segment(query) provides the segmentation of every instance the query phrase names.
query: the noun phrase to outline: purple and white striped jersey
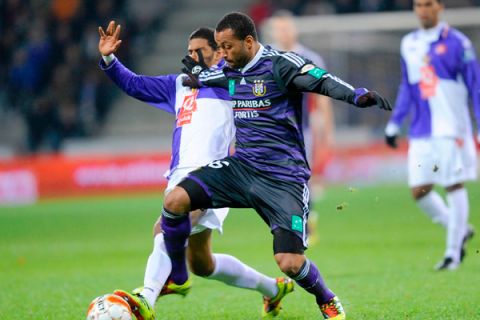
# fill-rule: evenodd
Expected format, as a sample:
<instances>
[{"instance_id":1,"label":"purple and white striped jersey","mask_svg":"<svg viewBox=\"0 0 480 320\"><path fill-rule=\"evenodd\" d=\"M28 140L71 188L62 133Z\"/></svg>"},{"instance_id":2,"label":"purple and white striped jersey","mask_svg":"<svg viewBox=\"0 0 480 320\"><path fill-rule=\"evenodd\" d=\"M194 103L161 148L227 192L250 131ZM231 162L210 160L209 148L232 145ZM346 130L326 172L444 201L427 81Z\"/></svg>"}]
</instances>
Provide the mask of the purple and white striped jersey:
<instances>
[{"instance_id":1,"label":"purple and white striped jersey","mask_svg":"<svg viewBox=\"0 0 480 320\"><path fill-rule=\"evenodd\" d=\"M172 141L172 153L170 167L170 174L176 169L189 168L197 168L213 161L228 156L229 146L235 136L235 128L233 124L232 101L225 89L216 87L203 87L199 89L192 89L182 85L182 78L186 75L147 76L137 75L124 66L116 57L108 66L101 59L100 66L114 83L129 95L164 111L176 115Z\"/></svg>"},{"instance_id":2,"label":"purple and white striped jersey","mask_svg":"<svg viewBox=\"0 0 480 320\"><path fill-rule=\"evenodd\" d=\"M480 74L479 67L472 44L468 38L460 32L444 23L440 23L432 29L420 29L406 35L403 39L401 45L401 66L402 78L394 110L387 131L387 135L390 126L394 132L398 130L406 116L410 113L411 119L409 134L411 138L430 137L452 137L461 138L472 134L472 126L469 113L468 103L471 98L477 123L480 123Z\"/></svg>"}]
</instances>

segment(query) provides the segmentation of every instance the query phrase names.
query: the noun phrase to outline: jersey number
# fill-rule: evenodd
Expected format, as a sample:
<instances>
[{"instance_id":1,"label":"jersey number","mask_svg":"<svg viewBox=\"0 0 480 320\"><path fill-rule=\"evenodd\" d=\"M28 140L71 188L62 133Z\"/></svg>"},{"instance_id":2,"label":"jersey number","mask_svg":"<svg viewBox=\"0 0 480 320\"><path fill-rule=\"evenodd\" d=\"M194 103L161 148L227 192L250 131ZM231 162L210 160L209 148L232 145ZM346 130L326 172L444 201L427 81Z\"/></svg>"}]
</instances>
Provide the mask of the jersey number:
<instances>
[{"instance_id":1,"label":"jersey number","mask_svg":"<svg viewBox=\"0 0 480 320\"><path fill-rule=\"evenodd\" d=\"M212 162L207 166L216 169L217 169L221 168L225 166L227 167L229 166L229 162L220 160L217 160Z\"/></svg>"}]
</instances>

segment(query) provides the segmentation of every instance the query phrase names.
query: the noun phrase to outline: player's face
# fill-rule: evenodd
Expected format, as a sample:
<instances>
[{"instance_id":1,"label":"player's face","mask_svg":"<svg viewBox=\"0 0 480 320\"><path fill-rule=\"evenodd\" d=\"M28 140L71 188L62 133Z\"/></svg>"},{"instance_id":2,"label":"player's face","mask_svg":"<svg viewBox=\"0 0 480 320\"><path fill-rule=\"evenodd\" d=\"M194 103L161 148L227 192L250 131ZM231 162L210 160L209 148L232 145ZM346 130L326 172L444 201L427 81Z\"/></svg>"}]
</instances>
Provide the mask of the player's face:
<instances>
[{"instance_id":1,"label":"player's face","mask_svg":"<svg viewBox=\"0 0 480 320\"><path fill-rule=\"evenodd\" d=\"M443 9L443 5L436 0L414 0L414 9L415 13L420 21L422 27L427 29L434 27L438 24L439 20L440 13Z\"/></svg>"},{"instance_id":2,"label":"player's face","mask_svg":"<svg viewBox=\"0 0 480 320\"><path fill-rule=\"evenodd\" d=\"M214 64L215 64L214 54L215 52L212 47L210 47L207 40L202 38L194 38L189 41L188 46L188 53L194 60L198 62L199 61L199 57L197 51L198 50L200 50L203 56L204 61L207 66L210 67Z\"/></svg>"},{"instance_id":3,"label":"player's face","mask_svg":"<svg viewBox=\"0 0 480 320\"><path fill-rule=\"evenodd\" d=\"M288 17L277 17L271 20L271 25L272 35L274 42L278 45L281 50L291 51L295 45L297 41L297 34L296 27L292 19Z\"/></svg>"},{"instance_id":4,"label":"player's face","mask_svg":"<svg viewBox=\"0 0 480 320\"><path fill-rule=\"evenodd\" d=\"M215 32L215 39L219 48L223 51L224 58L230 67L236 69L244 67L253 57L252 55L253 39L251 36L247 36L247 38L243 40L238 39L235 35L232 29L229 28L219 32Z\"/></svg>"}]
</instances>

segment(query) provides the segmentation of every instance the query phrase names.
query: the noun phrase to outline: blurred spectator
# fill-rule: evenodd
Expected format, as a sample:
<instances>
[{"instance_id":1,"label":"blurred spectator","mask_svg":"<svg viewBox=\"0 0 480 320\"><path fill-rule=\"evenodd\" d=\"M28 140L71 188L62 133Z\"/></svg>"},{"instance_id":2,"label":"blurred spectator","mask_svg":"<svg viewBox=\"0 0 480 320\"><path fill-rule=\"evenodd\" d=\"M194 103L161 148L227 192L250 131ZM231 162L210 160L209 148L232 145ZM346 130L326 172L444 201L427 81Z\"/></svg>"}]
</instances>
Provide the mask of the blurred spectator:
<instances>
[{"instance_id":1,"label":"blurred spectator","mask_svg":"<svg viewBox=\"0 0 480 320\"><path fill-rule=\"evenodd\" d=\"M58 110L52 100L45 96L34 98L31 109L26 110L25 117L27 124L27 131L28 147L31 152L35 152L39 150L42 144L46 143L47 150L55 152L59 151L61 144L61 122L59 117Z\"/></svg>"},{"instance_id":2,"label":"blurred spectator","mask_svg":"<svg viewBox=\"0 0 480 320\"><path fill-rule=\"evenodd\" d=\"M59 21L70 21L75 15L80 5L79 0L53 0L52 3L52 11L56 17Z\"/></svg>"},{"instance_id":3,"label":"blurred spectator","mask_svg":"<svg viewBox=\"0 0 480 320\"><path fill-rule=\"evenodd\" d=\"M396 0L394 1L392 0L392 3L390 9L399 11L404 10L402 11L412 10L412 1L410 0Z\"/></svg>"},{"instance_id":4,"label":"blurred spectator","mask_svg":"<svg viewBox=\"0 0 480 320\"><path fill-rule=\"evenodd\" d=\"M248 14L252 19L257 27L258 28L264 21L266 19L271 16L272 13L274 9L273 8L273 4L271 0L257 0L250 4L250 5L248 9Z\"/></svg>"},{"instance_id":5,"label":"blurred spectator","mask_svg":"<svg viewBox=\"0 0 480 320\"><path fill-rule=\"evenodd\" d=\"M335 13L340 14L344 14L362 12L375 12L401 10L412 10L412 0L322 0L290 0L264 1L254 0L250 6L248 11L256 23L259 24L264 20L270 16L272 12L284 9L291 11L295 15L306 15L329 14ZM457 7L480 6L480 0L443 0L448 7Z\"/></svg>"},{"instance_id":6,"label":"blurred spectator","mask_svg":"<svg viewBox=\"0 0 480 320\"><path fill-rule=\"evenodd\" d=\"M351 13L358 11L358 4L356 0L336 0L335 3L336 13L340 14Z\"/></svg>"},{"instance_id":7,"label":"blurred spectator","mask_svg":"<svg viewBox=\"0 0 480 320\"><path fill-rule=\"evenodd\" d=\"M388 7L388 2L390 1L380 0L360 0L359 3L359 11L364 12L372 12L385 11Z\"/></svg>"}]
</instances>

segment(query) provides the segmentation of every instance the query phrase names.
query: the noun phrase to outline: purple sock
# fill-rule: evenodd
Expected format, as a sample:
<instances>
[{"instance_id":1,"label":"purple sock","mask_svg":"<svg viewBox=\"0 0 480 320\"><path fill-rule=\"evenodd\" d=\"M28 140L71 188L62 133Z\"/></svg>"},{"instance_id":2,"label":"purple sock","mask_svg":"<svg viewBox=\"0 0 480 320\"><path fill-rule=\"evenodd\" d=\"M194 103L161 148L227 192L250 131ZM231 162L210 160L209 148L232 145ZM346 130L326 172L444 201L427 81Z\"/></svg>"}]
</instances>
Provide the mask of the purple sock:
<instances>
[{"instance_id":1,"label":"purple sock","mask_svg":"<svg viewBox=\"0 0 480 320\"><path fill-rule=\"evenodd\" d=\"M186 243L191 231L190 220L188 214L176 215L167 211L164 207L162 213L161 226L163 231L166 250L171 260L172 266L172 270L170 276L174 283L179 284L183 284L188 278L188 274L186 262Z\"/></svg>"},{"instance_id":2,"label":"purple sock","mask_svg":"<svg viewBox=\"0 0 480 320\"><path fill-rule=\"evenodd\" d=\"M292 277L297 283L297 284L303 288L308 292L315 295L317 304L320 305L325 303L332 299L336 295L330 290L329 290L320 274L318 269L313 262L307 259L302 266L299 272L296 276Z\"/></svg>"}]
</instances>

